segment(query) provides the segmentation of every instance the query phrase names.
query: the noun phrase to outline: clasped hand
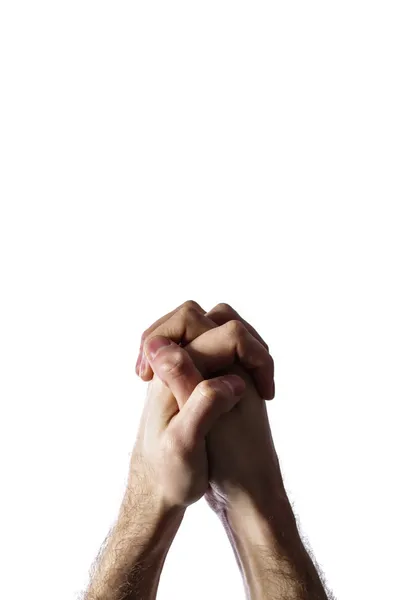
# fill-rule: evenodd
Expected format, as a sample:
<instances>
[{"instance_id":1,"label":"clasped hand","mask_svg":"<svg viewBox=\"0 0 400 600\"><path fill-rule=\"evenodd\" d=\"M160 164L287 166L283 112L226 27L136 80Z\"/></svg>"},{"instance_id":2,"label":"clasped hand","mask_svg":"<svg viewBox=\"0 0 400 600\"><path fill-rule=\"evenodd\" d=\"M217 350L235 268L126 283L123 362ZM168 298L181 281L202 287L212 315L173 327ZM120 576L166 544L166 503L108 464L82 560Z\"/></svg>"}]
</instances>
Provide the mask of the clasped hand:
<instances>
[{"instance_id":1,"label":"clasped hand","mask_svg":"<svg viewBox=\"0 0 400 600\"><path fill-rule=\"evenodd\" d=\"M136 371L146 381L150 381L146 402L131 463L131 488L141 468L141 481L147 481L149 492L169 505L186 507L204 495L214 510L222 510L227 503L232 503L247 495L252 498L268 492L272 488L278 492L281 481L278 463L271 436L265 401L274 398L274 364L267 345L253 328L228 304L220 304L207 313L195 301L188 301L156 322L143 333Z\"/></svg>"},{"instance_id":2,"label":"clasped hand","mask_svg":"<svg viewBox=\"0 0 400 600\"><path fill-rule=\"evenodd\" d=\"M267 345L252 326L227 304L219 304L207 313L195 301L189 301L158 320L143 333L136 370L142 379L149 382L146 399L130 463L128 482L117 520L99 557L85 600L154 600L165 558L188 506L204 496L223 524L240 568L247 596L253 600L328 600L316 569L301 540L290 504L285 492L279 464L270 430L265 401L274 398L274 364Z\"/></svg>"}]
</instances>

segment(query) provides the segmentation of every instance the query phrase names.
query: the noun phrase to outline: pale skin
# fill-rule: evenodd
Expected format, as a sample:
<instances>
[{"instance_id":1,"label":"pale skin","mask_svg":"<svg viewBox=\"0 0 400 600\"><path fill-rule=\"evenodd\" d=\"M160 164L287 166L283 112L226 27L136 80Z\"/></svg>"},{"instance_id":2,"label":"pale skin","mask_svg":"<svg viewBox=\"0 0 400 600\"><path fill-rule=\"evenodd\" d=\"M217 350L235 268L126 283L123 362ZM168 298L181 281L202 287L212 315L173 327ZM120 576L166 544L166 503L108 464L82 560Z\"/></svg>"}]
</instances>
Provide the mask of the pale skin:
<instances>
[{"instance_id":1,"label":"pale skin","mask_svg":"<svg viewBox=\"0 0 400 600\"><path fill-rule=\"evenodd\" d=\"M149 381L146 400L130 464L128 483L117 520L96 562L85 600L154 600L156 596L160 576L166 556L188 507L204 496L221 521L232 546L243 580L246 597L252 600L332 600L301 540L291 506L286 494L269 424L265 400L274 399L274 364L267 345L253 327L227 304L220 304L207 312L194 301L188 301L155 322L142 336L136 372L145 381Z\"/></svg>"}]
</instances>

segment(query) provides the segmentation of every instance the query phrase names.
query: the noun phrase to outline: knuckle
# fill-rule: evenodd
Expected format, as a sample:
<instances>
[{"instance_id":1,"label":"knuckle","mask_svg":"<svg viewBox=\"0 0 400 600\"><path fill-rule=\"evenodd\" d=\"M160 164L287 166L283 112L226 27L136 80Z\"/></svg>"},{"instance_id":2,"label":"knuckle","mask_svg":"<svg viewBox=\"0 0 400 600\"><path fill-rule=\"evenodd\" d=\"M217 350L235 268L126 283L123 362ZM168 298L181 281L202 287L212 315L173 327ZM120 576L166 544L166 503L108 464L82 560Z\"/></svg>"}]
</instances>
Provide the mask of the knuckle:
<instances>
[{"instance_id":1,"label":"knuckle","mask_svg":"<svg viewBox=\"0 0 400 600\"><path fill-rule=\"evenodd\" d=\"M214 401L217 397L219 394L219 389L216 388L213 384L206 380L204 380L198 384L197 388L199 393L210 401Z\"/></svg>"},{"instance_id":2,"label":"knuckle","mask_svg":"<svg viewBox=\"0 0 400 600\"><path fill-rule=\"evenodd\" d=\"M219 303L216 307L218 310L228 315L235 315L236 313L232 306L227 303L226 303L222 302L224 303Z\"/></svg>"},{"instance_id":3,"label":"knuckle","mask_svg":"<svg viewBox=\"0 0 400 600\"><path fill-rule=\"evenodd\" d=\"M196 319L199 315L199 310L193 306L191 305L185 305L182 309L182 314L185 321L191 321Z\"/></svg>"},{"instance_id":4,"label":"knuckle","mask_svg":"<svg viewBox=\"0 0 400 600\"><path fill-rule=\"evenodd\" d=\"M160 369L165 376L169 378L176 378L181 376L184 372L186 363L184 352L177 349L165 353L162 358L160 362Z\"/></svg>"},{"instance_id":5,"label":"knuckle","mask_svg":"<svg viewBox=\"0 0 400 600\"><path fill-rule=\"evenodd\" d=\"M234 337L242 337L244 334L246 329L244 325L241 321L237 319L232 319L234 320L230 320L227 324L229 334Z\"/></svg>"},{"instance_id":6,"label":"knuckle","mask_svg":"<svg viewBox=\"0 0 400 600\"><path fill-rule=\"evenodd\" d=\"M188 300L186 301L185 301L182 308L185 310L183 311L194 311L197 313L201 310L200 306L196 301L192 300Z\"/></svg>"}]
</instances>

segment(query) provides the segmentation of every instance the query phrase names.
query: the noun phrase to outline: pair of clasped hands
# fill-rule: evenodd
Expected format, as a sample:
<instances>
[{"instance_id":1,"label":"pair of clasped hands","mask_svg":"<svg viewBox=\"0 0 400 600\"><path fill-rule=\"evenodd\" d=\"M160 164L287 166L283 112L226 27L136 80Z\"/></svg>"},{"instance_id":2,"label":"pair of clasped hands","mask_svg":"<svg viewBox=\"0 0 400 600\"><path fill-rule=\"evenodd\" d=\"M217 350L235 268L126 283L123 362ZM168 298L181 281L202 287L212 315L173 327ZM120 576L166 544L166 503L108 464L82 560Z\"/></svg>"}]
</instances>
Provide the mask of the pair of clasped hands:
<instances>
[{"instance_id":1,"label":"pair of clasped hands","mask_svg":"<svg viewBox=\"0 0 400 600\"><path fill-rule=\"evenodd\" d=\"M204 496L215 512L219 513L229 506L263 503L272 492L279 494L283 488L281 473L270 430L265 400L272 400L275 394L274 377L274 363L267 345L253 327L248 323L228 304L222 303L207 312L194 301L188 301L158 320L143 333L136 368L137 374L145 381L149 381L147 396L131 461L130 478L133 486L142 481L147 493L170 507L186 507Z\"/></svg>"},{"instance_id":2,"label":"pair of clasped hands","mask_svg":"<svg viewBox=\"0 0 400 600\"><path fill-rule=\"evenodd\" d=\"M270 430L265 401L274 398L274 364L267 345L249 323L227 304L219 304L207 313L195 302L189 301L157 321L143 333L136 369L142 379L149 382L145 404L132 454L126 490L117 520L96 566L86 600L154 600L166 556L188 506L204 496L222 522L235 554L244 582L247 597L253 600L328 600L319 574L301 540L294 515L284 485Z\"/></svg>"}]
</instances>

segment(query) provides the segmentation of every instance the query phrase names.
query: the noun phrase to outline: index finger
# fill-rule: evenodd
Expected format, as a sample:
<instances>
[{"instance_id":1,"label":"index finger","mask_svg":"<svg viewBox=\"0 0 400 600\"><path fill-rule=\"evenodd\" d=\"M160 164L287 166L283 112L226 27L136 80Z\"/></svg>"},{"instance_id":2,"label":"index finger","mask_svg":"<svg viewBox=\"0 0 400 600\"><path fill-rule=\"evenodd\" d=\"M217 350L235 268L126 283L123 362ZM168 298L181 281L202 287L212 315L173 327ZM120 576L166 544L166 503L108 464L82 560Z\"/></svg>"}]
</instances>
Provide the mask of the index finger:
<instances>
[{"instance_id":1,"label":"index finger","mask_svg":"<svg viewBox=\"0 0 400 600\"><path fill-rule=\"evenodd\" d=\"M206 311L196 302L192 300L188 300L183 303L168 313L161 317L145 330L141 336L139 352L135 368L137 375L140 375L140 369L143 357L147 363L143 351L143 347L146 340L154 331L156 334L165 335L165 328L160 327L170 319L178 312L185 308L192 311L196 310L200 315L204 315ZM184 345L181 340L174 337L174 341L180 345ZM146 367L144 371L148 371Z\"/></svg>"}]
</instances>

